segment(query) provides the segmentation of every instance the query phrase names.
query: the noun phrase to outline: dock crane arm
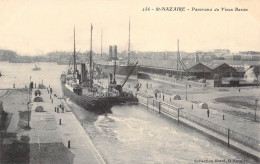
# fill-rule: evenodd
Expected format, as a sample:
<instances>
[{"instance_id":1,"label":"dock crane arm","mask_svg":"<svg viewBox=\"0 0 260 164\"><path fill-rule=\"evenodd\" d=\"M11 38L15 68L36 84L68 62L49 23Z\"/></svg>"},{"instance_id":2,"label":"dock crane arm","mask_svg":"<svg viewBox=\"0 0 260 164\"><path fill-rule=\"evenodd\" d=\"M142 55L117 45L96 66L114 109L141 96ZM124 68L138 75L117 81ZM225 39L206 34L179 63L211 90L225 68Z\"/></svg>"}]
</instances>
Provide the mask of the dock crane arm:
<instances>
[{"instance_id":1,"label":"dock crane arm","mask_svg":"<svg viewBox=\"0 0 260 164\"><path fill-rule=\"evenodd\" d=\"M122 89L123 87L127 81L134 70L138 63L138 61L137 61L133 68L132 68L130 72L127 76L123 83L122 84Z\"/></svg>"}]
</instances>

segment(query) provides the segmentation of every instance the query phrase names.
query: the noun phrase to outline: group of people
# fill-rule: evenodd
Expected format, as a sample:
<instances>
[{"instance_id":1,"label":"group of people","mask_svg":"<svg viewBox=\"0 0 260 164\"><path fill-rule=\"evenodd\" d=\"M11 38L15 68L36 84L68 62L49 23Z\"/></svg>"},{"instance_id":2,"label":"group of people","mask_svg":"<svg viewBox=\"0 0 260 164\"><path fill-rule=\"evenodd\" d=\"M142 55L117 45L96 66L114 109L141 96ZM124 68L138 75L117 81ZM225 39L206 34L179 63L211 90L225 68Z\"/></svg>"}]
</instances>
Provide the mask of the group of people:
<instances>
[{"instance_id":1,"label":"group of people","mask_svg":"<svg viewBox=\"0 0 260 164\"><path fill-rule=\"evenodd\" d=\"M50 88L47 88L47 89L48 95L49 93L52 94L52 88L48 87Z\"/></svg>"},{"instance_id":2,"label":"group of people","mask_svg":"<svg viewBox=\"0 0 260 164\"><path fill-rule=\"evenodd\" d=\"M60 112L64 113L65 109L65 108L61 103L59 106L58 104L56 108L55 106L55 112L59 113ZM47 87L48 94L52 94L53 91L51 87L50 88L50 84L49 87ZM55 97L59 98L56 93L55 95L54 93L54 97Z\"/></svg>"}]
</instances>

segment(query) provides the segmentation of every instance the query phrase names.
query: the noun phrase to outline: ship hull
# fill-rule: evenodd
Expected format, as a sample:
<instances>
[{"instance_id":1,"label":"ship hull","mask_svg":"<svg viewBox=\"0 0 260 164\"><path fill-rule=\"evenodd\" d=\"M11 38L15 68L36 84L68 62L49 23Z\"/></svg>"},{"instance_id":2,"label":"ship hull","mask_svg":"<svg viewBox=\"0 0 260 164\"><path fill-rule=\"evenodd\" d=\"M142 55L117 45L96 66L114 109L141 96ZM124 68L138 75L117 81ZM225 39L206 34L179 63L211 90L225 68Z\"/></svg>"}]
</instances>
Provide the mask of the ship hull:
<instances>
[{"instance_id":1,"label":"ship hull","mask_svg":"<svg viewBox=\"0 0 260 164\"><path fill-rule=\"evenodd\" d=\"M112 113L111 109L113 105L129 103L138 103L138 102L137 98L133 97L98 97L98 98L82 95L78 95L73 92L66 87L64 83L61 83L63 93L65 97L70 99L73 102L79 106L85 109L93 112L97 114L99 114Z\"/></svg>"},{"instance_id":2,"label":"ship hull","mask_svg":"<svg viewBox=\"0 0 260 164\"><path fill-rule=\"evenodd\" d=\"M133 69L133 71L131 75L137 75L137 67L136 67L133 65L127 65L123 66L121 65L117 65L116 68L116 75L126 75L130 74L132 69ZM111 73L109 74L114 74L114 65L97 64L96 64L96 67L99 67L101 71L102 72L107 74Z\"/></svg>"},{"instance_id":3,"label":"ship hull","mask_svg":"<svg viewBox=\"0 0 260 164\"><path fill-rule=\"evenodd\" d=\"M108 99L104 98L96 98L88 96L80 95L78 95L73 92L66 87L65 84L61 83L63 93L65 97L70 99L73 102L79 106L87 110L92 111L97 114L111 113L111 110L112 104L110 104Z\"/></svg>"}]
</instances>

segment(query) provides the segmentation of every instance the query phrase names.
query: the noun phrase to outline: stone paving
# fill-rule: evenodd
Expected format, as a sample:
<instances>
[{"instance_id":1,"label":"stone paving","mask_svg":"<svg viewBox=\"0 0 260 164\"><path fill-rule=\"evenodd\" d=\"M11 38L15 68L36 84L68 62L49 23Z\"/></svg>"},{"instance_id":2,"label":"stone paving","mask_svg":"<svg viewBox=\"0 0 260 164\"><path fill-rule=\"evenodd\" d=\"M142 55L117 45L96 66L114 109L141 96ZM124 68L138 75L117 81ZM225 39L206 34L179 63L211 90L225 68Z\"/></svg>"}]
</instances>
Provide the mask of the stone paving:
<instances>
[{"instance_id":1,"label":"stone paving","mask_svg":"<svg viewBox=\"0 0 260 164\"><path fill-rule=\"evenodd\" d=\"M55 107L62 104L61 99L54 97L54 93L52 93L51 98L46 89L40 89L41 93L41 98L42 96L44 102L32 102L31 109L31 117L30 126L31 128L29 136L30 136L30 144L38 144L38 148L41 149L41 145L48 143L62 143L66 147L69 152L73 154L73 163L79 164L83 163L100 164L105 163L105 162L97 150L94 146L82 127L72 112L66 112L71 110L65 109L64 114L60 108L59 113L55 112ZM35 112L35 108L38 106L42 106L45 112ZM32 93L32 101L34 98L34 89ZM70 148L67 147L70 141ZM59 124L61 119L61 125ZM41 162L40 160L36 162Z\"/></svg>"}]
</instances>

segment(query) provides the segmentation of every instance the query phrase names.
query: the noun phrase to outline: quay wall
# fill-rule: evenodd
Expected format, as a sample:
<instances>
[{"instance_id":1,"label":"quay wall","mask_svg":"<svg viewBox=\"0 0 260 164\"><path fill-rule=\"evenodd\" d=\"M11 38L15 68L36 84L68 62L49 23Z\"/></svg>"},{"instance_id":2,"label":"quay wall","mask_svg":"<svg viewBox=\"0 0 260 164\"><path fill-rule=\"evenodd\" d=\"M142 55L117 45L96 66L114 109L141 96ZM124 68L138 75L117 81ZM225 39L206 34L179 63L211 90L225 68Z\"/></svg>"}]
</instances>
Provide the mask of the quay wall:
<instances>
[{"instance_id":1,"label":"quay wall","mask_svg":"<svg viewBox=\"0 0 260 164\"><path fill-rule=\"evenodd\" d=\"M259 160L260 160L260 141L245 135L239 133L233 130L216 124L196 116L189 113L183 111L182 108L157 100L150 96L144 93L138 93L137 96L139 103L156 112L157 112L177 121L178 123L180 122L206 134L207 135L216 139L227 145L229 147L231 147L251 156Z\"/></svg>"},{"instance_id":2,"label":"quay wall","mask_svg":"<svg viewBox=\"0 0 260 164\"><path fill-rule=\"evenodd\" d=\"M215 82L211 84L212 83L203 83L197 82L190 80L186 81L186 82L193 85L194 86L198 87L202 87L202 88L206 86L219 87L246 87L255 86L259 86L259 83L255 82L256 83L251 83L239 82L239 83L235 85L229 82L230 83L224 83L216 81ZM143 72L138 72L138 78L144 79L148 79L156 81L168 83L178 85L178 80L177 80L172 77L170 77L162 75L149 73ZM179 85L181 85L180 83Z\"/></svg>"},{"instance_id":3,"label":"quay wall","mask_svg":"<svg viewBox=\"0 0 260 164\"><path fill-rule=\"evenodd\" d=\"M177 85L179 85L186 86L182 84L179 84L178 80L174 79L176 78L164 76L162 75L147 73L142 72L138 74L138 78L148 79L161 82ZM205 84L206 83L201 83L190 80L188 81L187 82L187 83L192 84L194 86L203 88L204 86L205 88ZM207 84L206 85L208 86L212 86L214 85L209 83Z\"/></svg>"}]
</instances>

